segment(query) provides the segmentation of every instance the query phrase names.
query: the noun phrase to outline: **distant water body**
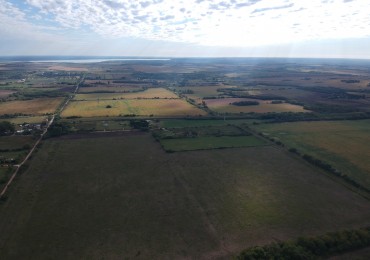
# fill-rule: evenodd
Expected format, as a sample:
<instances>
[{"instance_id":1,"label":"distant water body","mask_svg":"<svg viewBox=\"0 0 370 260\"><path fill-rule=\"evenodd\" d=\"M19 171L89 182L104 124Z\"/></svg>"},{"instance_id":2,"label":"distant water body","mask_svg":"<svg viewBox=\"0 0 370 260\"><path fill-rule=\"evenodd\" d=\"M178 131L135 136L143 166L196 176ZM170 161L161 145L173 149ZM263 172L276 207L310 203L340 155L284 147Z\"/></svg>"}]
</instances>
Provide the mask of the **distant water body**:
<instances>
[{"instance_id":1,"label":"distant water body","mask_svg":"<svg viewBox=\"0 0 370 260\"><path fill-rule=\"evenodd\" d=\"M168 58L156 58L122 57L80 57L58 56L8 56L8 57L4 56L0 57L0 61L15 62L43 62L74 63L93 63L111 61L161 61L172 60Z\"/></svg>"}]
</instances>

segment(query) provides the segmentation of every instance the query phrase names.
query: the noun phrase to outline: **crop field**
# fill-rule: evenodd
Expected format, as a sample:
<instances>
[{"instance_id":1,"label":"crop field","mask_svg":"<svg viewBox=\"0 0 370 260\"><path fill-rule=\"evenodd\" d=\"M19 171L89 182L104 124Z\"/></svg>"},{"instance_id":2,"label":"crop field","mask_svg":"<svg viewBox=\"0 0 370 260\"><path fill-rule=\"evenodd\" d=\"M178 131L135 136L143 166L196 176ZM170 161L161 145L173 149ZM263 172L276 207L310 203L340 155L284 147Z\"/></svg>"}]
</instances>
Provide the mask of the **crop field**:
<instances>
[{"instance_id":1,"label":"crop field","mask_svg":"<svg viewBox=\"0 0 370 260\"><path fill-rule=\"evenodd\" d=\"M370 150L370 120L358 120L356 121L333 121L284 123L278 124L263 124L256 126L258 130L278 139L290 147L296 148L303 153L305 153L328 162L343 173L370 187L370 162L369 158Z\"/></svg>"},{"instance_id":2,"label":"crop field","mask_svg":"<svg viewBox=\"0 0 370 260\"><path fill-rule=\"evenodd\" d=\"M203 136L205 137L188 138L162 139L160 142L163 147L166 151L176 152L183 151L203 150L212 149L227 148L248 147L252 147L268 145L266 141L260 139L253 136L218 136L220 137L212 136Z\"/></svg>"},{"instance_id":3,"label":"crop field","mask_svg":"<svg viewBox=\"0 0 370 260\"><path fill-rule=\"evenodd\" d=\"M12 90L4 90L0 89L0 98L4 98L7 97L12 94L16 92Z\"/></svg>"},{"instance_id":4,"label":"crop field","mask_svg":"<svg viewBox=\"0 0 370 260\"><path fill-rule=\"evenodd\" d=\"M57 256L61 258L131 258L138 257L144 259L211 258L229 258L249 246L306 235L322 234L328 231L370 225L370 206L369 202L306 165L290 157L286 153L269 146L175 153L165 153L149 134L123 135L94 134L85 136L79 135L46 140L41 148L34 156L28 169L11 189L11 196L0 206L0 249L3 258L21 259L30 258L45 259Z\"/></svg>"},{"instance_id":5,"label":"crop field","mask_svg":"<svg viewBox=\"0 0 370 260\"><path fill-rule=\"evenodd\" d=\"M306 110L301 106L287 103L273 104L272 105L271 101L265 101L259 100L259 105L247 106L242 106L230 105L234 102L247 101L256 101L255 99L239 98L225 98L221 99L209 99L205 100L208 107L212 110L219 113L250 113L252 112L257 113L280 112L310 112Z\"/></svg>"},{"instance_id":6,"label":"crop field","mask_svg":"<svg viewBox=\"0 0 370 260\"><path fill-rule=\"evenodd\" d=\"M192 116L205 115L206 112L195 107L183 100L179 99L132 99L130 100L113 100L91 101L76 101L70 102L66 109L62 113L62 117L79 116L83 117L104 116L134 115L147 116L151 115L160 116Z\"/></svg>"},{"instance_id":7,"label":"crop field","mask_svg":"<svg viewBox=\"0 0 370 260\"><path fill-rule=\"evenodd\" d=\"M20 117L11 118L6 120L14 124L21 124L25 123L32 124L36 124L44 122L48 117L46 116L18 116Z\"/></svg>"},{"instance_id":8,"label":"crop field","mask_svg":"<svg viewBox=\"0 0 370 260\"><path fill-rule=\"evenodd\" d=\"M151 88L144 91L129 93L124 93L120 94L114 93L104 93L82 94L77 94L74 99L75 100L98 100L98 99L102 100L106 100L111 99L109 100L118 99L152 99L157 98L155 99L172 98L179 98L177 95L170 91L166 89L162 88Z\"/></svg>"},{"instance_id":9,"label":"crop field","mask_svg":"<svg viewBox=\"0 0 370 260\"><path fill-rule=\"evenodd\" d=\"M122 92L137 91L142 89L142 87L136 86L103 86L97 85L99 86L89 87L80 87L79 89L79 93L84 93L105 92L109 93L112 92L118 92L118 93Z\"/></svg>"},{"instance_id":10,"label":"crop field","mask_svg":"<svg viewBox=\"0 0 370 260\"><path fill-rule=\"evenodd\" d=\"M214 126L220 126L232 124L232 125L249 124L253 123L254 122L259 122L259 120L245 119L230 119L224 118L226 119L215 119L217 120L211 119L165 119L160 121L160 126L166 128L174 128L193 127Z\"/></svg>"},{"instance_id":11,"label":"crop field","mask_svg":"<svg viewBox=\"0 0 370 260\"><path fill-rule=\"evenodd\" d=\"M62 103L63 98L39 98L35 99L29 100L2 102L0 104L0 115L7 114L13 114L20 113L30 115L41 115L55 112L56 108Z\"/></svg>"},{"instance_id":12,"label":"crop field","mask_svg":"<svg viewBox=\"0 0 370 260\"><path fill-rule=\"evenodd\" d=\"M24 149L22 148L26 145L30 146L31 145L35 142L34 138L31 136L1 136L0 139L0 150L7 150Z\"/></svg>"}]
</instances>

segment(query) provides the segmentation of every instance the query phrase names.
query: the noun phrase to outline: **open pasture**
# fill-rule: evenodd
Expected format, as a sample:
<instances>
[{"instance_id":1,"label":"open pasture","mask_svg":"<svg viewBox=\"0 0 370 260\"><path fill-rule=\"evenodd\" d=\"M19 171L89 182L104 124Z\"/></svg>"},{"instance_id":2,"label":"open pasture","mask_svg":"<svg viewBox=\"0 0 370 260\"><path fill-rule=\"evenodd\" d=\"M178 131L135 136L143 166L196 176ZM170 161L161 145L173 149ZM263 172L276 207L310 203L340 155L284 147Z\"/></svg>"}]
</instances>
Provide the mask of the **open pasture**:
<instances>
[{"instance_id":1,"label":"open pasture","mask_svg":"<svg viewBox=\"0 0 370 260\"><path fill-rule=\"evenodd\" d=\"M185 258L194 259L231 258L247 247L307 235L314 235L345 228L353 228L370 224L370 206L369 202L323 175L317 173L312 167L305 165L270 146L176 153L169 154L164 152L149 134L122 135L95 134L93 138L86 136L66 136L59 139L47 139L31 162L29 168L11 188L11 196L0 206L0 250L4 259L49 258L98 259L131 258L138 257L144 259L174 259Z\"/></svg>"},{"instance_id":2,"label":"open pasture","mask_svg":"<svg viewBox=\"0 0 370 260\"><path fill-rule=\"evenodd\" d=\"M252 112L257 113L280 112L310 112L306 110L301 106L295 105L287 103L274 104L270 101L262 100L258 100L259 105L244 106L238 106L230 104L234 102L249 101L257 101L256 99L238 98L224 98L220 99L206 99L205 101L209 109L216 112L221 113L250 113Z\"/></svg>"},{"instance_id":3,"label":"open pasture","mask_svg":"<svg viewBox=\"0 0 370 260\"><path fill-rule=\"evenodd\" d=\"M24 100L20 101L20 100L4 102L0 102L0 115L7 114L13 114L20 113L30 115L41 115L55 112L55 111L63 100L63 98L38 98L30 100Z\"/></svg>"},{"instance_id":4,"label":"open pasture","mask_svg":"<svg viewBox=\"0 0 370 260\"><path fill-rule=\"evenodd\" d=\"M144 89L140 86L125 85L123 86L119 85L119 86L110 85L110 86L101 85L97 85L97 86L90 87L83 86L85 87L80 87L78 92L81 93L98 93L96 92L102 93L107 92L105 93L117 92L119 93L126 92L142 90Z\"/></svg>"},{"instance_id":5,"label":"open pasture","mask_svg":"<svg viewBox=\"0 0 370 260\"><path fill-rule=\"evenodd\" d=\"M259 122L259 120L249 119L230 119L226 118L224 119L165 119L160 121L160 126L166 128L173 128L194 127L215 126L235 125L246 124L250 124L254 122Z\"/></svg>"},{"instance_id":6,"label":"open pasture","mask_svg":"<svg viewBox=\"0 0 370 260\"><path fill-rule=\"evenodd\" d=\"M308 154L327 162L345 174L368 187L370 187L370 162L369 158L370 150L370 120L358 120L356 121L331 121L309 122L282 123L278 124L263 124L256 126L258 130L278 139L290 147L296 148L302 153Z\"/></svg>"},{"instance_id":7,"label":"open pasture","mask_svg":"<svg viewBox=\"0 0 370 260\"><path fill-rule=\"evenodd\" d=\"M79 116L83 117L106 116L134 115L143 116L148 116L152 115L157 116L191 116L206 115L206 112L195 107L183 100L179 99L133 99L127 100L112 100L90 101L76 101L70 102L66 109L62 113L62 117Z\"/></svg>"},{"instance_id":8,"label":"open pasture","mask_svg":"<svg viewBox=\"0 0 370 260\"><path fill-rule=\"evenodd\" d=\"M29 146L30 147L35 141L35 139L31 136L21 136L15 135L17 136L1 136L0 139L0 150L13 150L24 149L25 146Z\"/></svg>"},{"instance_id":9,"label":"open pasture","mask_svg":"<svg viewBox=\"0 0 370 260\"><path fill-rule=\"evenodd\" d=\"M21 116L19 117L18 117L6 119L6 121L8 121L14 124L21 124L25 123L32 124L38 124L43 122L49 117L45 116Z\"/></svg>"},{"instance_id":10,"label":"open pasture","mask_svg":"<svg viewBox=\"0 0 370 260\"><path fill-rule=\"evenodd\" d=\"M204 137L187 138L165 139L159 140L164 150L172 152L188 151L203 150L214 149L227 148L250 147L264 146L269 144L267 142L258 138L254 136L202 136Z\"/></svg>"},{"instance_id":11,"label":"open pasture","mask_svg":"<svg viewBox=\"0 0 370 260\"><path fill-rule=\"evenodd\" d=\"M12 94L16 92L17 91L9 90L4 90L0 89L0 98L5 98Z\"/></svg>"},{"instance_id":12,"label":"open pasture","mask_svg":"<svg viewBox=\"0 0 370 260\"><path fill-rule=\"evenodd\" d=\"M75 95L74 100L99 100L97 99L103 100L124 99L154 99L154 98L158 99L169 98L179 98L177 95L170 91L166 89L162 88L151 88L143 91L128 93L119 93L121 94L113 93L103 93L83 94L79 94Z\"/></svg>"}]
</instances>

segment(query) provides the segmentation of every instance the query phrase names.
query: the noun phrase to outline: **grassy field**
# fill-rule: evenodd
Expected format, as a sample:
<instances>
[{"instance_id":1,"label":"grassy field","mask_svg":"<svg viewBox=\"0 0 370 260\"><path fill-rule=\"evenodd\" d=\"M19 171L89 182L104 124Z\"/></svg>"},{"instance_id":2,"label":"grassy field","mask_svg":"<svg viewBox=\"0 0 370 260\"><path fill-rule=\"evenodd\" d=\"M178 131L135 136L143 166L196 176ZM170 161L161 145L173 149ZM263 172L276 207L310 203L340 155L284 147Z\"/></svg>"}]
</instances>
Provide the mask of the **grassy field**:
<instances>
[{"instance_id":1,"label":"grassy field","mask_svg":"<svg viewBox=\"0 0 370 260\"><path fill-rule=\"evenodd\" d=\"M247 124L251 124L254 122L260 122L260 120L248 119L229 119L225 118L225 119L226 120L222 119L217 120L213 119L165 119L160 121L160 126L166 128L171 128L192 127L213 126L219 126L232 124L234 125Z\"/></svg>"},{"instance_id":2,"label":"grassy field","mask_svg":"<svg viewBox=\"0 0 370 260\"><path fill-rule=\"evenodd\" d=\"M0 149L4 150L7 149L21 149L25 146L23 145L30 145L35 142L35 139L31 136L1 136L0 139Z\"/></svg>"},{"instance_id":3,"label":"grassy field","mask_svg":"<svg viewBox=\"0 0 370 260\"><path fill-rule=\"evenodd\" d=\"M265 101L259 100L259 105L245 106L240 106L232 105L229 103L244 101L256 101L255 99L237 98L226 98L222 99L210 99L206 100L207 106L212 110L216 112L223 113L241 113L239 112L248 113L252 112L257 113L280 112L310 112L306 110L301 106L295 105L287 103L276 104L272 104L271 101Z\"/></svg>"},{"instance_id":4,"label":"grassy field","mask_svg":"<svg viewBox=\"0 0 370 260\"><path fill-rule=\"evenodd\" d=\"M49 113L53 113L62 102L63 98L38 98L36 99L20 101L16 101L2 102L0 104L0 115L5 114L10 114L21 113L31 115L29 114L36 115L41 115Z\"/></svg>"},{"instance_id":5,"label":"grassy field","mask_svg":"<svg viewBox=\"0 0 370 260\"><path fill-rule=\"evenodd\" d=\"M314 235L345 228L353 228L370 224L370 202L317 172L311 167L292 158L285 153L270 146L166 154L149 134L143 134L100 137L96 134L84 136L68 136L58 139L47 139L34 157L28 169L11 188L8 200L0 204L0 250L3 259L48 259L57 257L64 259L107 259L138 258L142 259L229 258L249 246L306 235Z\"/></svg>"},{"instance_id":6,"label":"grassy field","mask_svg":"<svg viewBox=\"0 0 370 260\"><path fill-rule=\"evenodd\" d=\"M21 116L23 117L18 117L6 119L6 121L8 121L14 124L21 124L25 123L34 124L41 123L45 121L46 118L47 120L47 116L26 116L28 117Z\"/></svg>"},{"instance_id":7,"label":"grassy field","mask_svg":"<svg viewBox=\"0 0 370 260\"><path fill-rule=\"evenodd\" d=\"M152 115L157 116L193 116L204 115L207 113L195 107L183 100L179 99L152 99L148 100L140 99L135 99L131 100L113 100L91 101L76 101L70 102L67 108L63 111L62 115L63 117L76 116L86 117L101 116L115 116L131 114L146 116ZM107 106L111 106L111 108L107 108Z\"/></svg>"},{"instance_id":8,"label":"grassy field","mask_svg":"<svg viewBox=\"0 0 370 260\"><path fill-rule=\"evenodd\" d=\"M256 126L258 130L278 139L289 146L297 149L302 152L323 160L331 164L342 172L370 188L370 162L369 158L370 150L370 120L359 120L357 121L299 122L293 123L269 124L263 124Z\"/></svg>"},{"instance_id":9,"label":"grassy field","mask_svg":"<svg viewBox=\"0 0 370 260\"><path fill-rule=\"evenodd\" d=\"M90 87L80 87L79 89L79 93L83 93L102 92L117 92L132 91L136 91L142 89L141 87L137 86L116 86L96 85L98 86Z\"/></svg>"},{"instance_id":10,"label":"grassy field","mask_svg":"<svg viewBox=\"0 0 370 260\"><path fill-rule=\"evenodd\" d=\"M101 93L81 94L77 94L74 98L74 100L95 100L102 99L100 100L111 99L138 99L142 98L143 99L164 98L178 98L178 96L172 92L166 89L162 88L151 88L144 91L137 92L131 93L120 93L122 94L114 93Z\"/></svg>"},{"instance_id":11,"label":"grassy field","mask_svg":"<svg viewBox=\"0 0 370 260\"><path fill-rule=\"evenodd\" d=\"M249 147L269 145L267 142L257 138L254 136L222 136L218 137L210 136L204 136L206 137L188 138L164 139L163 138L160 142L166 151L175 151L173 152L182 151L202 150L211 149L226 148L245 147Z\"/></svg>"}]
</instances>

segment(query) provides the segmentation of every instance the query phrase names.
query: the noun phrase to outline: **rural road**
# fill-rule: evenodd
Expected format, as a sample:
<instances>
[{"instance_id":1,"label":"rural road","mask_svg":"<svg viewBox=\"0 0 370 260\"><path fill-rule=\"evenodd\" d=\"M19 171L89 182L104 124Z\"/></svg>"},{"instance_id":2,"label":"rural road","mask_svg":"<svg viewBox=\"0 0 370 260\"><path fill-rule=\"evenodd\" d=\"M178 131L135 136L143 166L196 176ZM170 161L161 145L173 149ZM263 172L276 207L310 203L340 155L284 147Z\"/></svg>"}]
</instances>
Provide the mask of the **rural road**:
<instances>
[{"instance_id":1,"label":"rural road","mask_svg":"<svg viewBox=\"0 0 370 260\"><path fill-rule=\"evenodd\" d=\"M17 168L12 175L3 189L0 194L0 200L4 196L7 190L17 175L20 169L31 156L40 142L41 142L43 138L52 124L54 120L56 115L61 113L65 108L69 102L73 97L73 95L71 95L66 100L57 112L52 115L52 117L48 123L46 127L40 136L27 155L21 163L17 165L13 165ZM82 76L80 80L77 84L75 89L73 93L74 94L76 94L78 90L80 85L83 81L84 80L84 76Z\"/></svg>"}]
</instances>

